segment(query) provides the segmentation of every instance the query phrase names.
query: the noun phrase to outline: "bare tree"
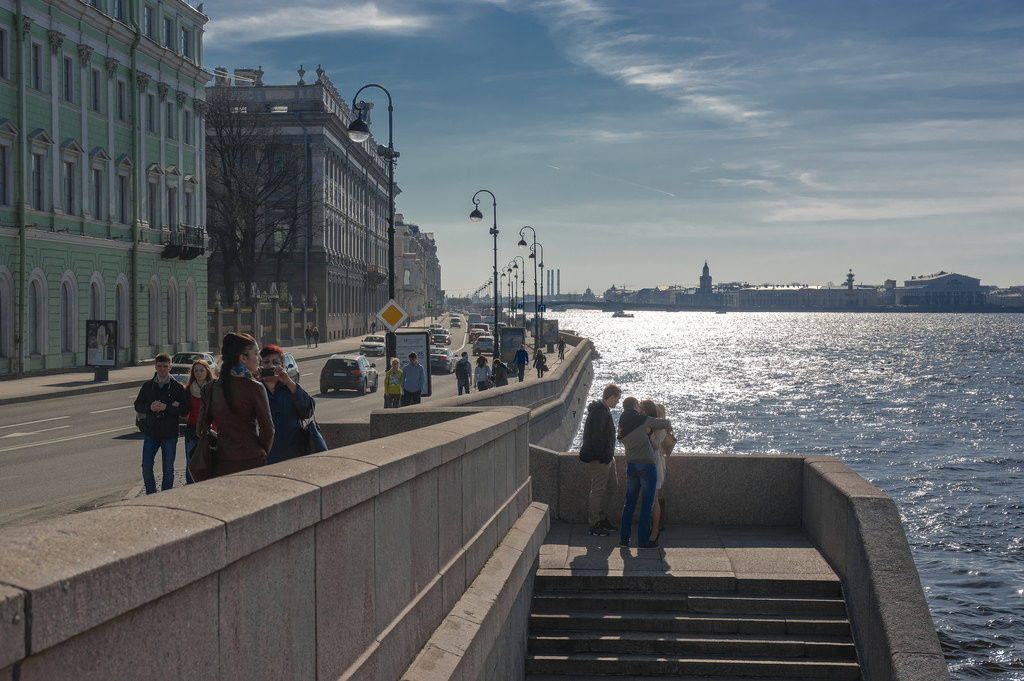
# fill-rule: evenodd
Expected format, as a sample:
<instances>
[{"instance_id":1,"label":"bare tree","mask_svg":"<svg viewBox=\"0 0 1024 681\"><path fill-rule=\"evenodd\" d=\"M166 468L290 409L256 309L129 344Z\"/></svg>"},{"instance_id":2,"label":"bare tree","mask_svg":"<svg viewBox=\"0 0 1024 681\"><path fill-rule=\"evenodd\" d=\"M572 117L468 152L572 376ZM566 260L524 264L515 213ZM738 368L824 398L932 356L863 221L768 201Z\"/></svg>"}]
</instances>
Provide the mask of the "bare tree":
<instances>
[{"instance_id":1,"label":"bare tree","mask_svg":"<svg viewBox=\"0 0 1024 681\"><path fill-rule=\"evenodd\" d=\"M301 144L290 142L282 137L277 119L267 111L253 111L254 103L236 95L231 87L208 89L207 136L207 227L212 243L212 264L219 265L224 287L229 295L243 286L248 291L259 279L277 282L286 280L284 271L306 236L307 221L315 214L315 204L320 193L310 186L311 178Z\"/></svg>"}]
</instances>

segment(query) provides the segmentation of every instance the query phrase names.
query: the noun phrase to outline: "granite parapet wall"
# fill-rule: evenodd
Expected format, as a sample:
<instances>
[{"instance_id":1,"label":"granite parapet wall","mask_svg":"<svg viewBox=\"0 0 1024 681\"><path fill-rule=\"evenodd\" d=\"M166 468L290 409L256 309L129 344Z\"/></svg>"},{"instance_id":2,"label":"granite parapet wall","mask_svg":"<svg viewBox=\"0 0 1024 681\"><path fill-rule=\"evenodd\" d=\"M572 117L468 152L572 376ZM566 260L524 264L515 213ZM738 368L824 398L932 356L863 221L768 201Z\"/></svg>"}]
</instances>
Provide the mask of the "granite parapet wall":
<instances>
[{"instance_id":1,"label":"granite parapet wall","mask_svg":"<svg viewBox=\"0 0 1024 681\"><path fill-rule=\"evenodd\" d=\"M350 679L388 681L399 678L497 555L513 561L515 578L525 580L546 530L546 507L532 504L528 467L529 411L513 406L468 411L443 423L59 519L0 532L0 681L186 678L226 680L281 679ZM525 631L511 638L489 625L473 645L478 656L461 663L466 674L525 642ZM499 604L506 608L522 608L526 586L511 584ZM516 621L522 613L498 610L487 617Z\"/></svg>"}]
</instances>

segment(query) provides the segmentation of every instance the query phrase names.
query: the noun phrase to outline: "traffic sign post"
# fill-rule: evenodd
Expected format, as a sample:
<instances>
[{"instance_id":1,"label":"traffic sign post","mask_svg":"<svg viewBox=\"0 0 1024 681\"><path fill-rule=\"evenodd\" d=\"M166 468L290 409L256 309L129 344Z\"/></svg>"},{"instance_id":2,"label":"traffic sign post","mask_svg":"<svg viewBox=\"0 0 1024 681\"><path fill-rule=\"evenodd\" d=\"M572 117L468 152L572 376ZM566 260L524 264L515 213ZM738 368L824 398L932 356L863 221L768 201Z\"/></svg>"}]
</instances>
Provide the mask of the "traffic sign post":
<instances>
[{"instance_id":1,"label":"traffic sign post","mask_svg":"<svg viewBox=\"0 0 1024 681\"><path fill-rule=\"evenodd\" d=\"M377 313L377 318L386 326L388 330L386 338L386 363L392 357L396 356L396 340L395 330L401 326L409 317L408 313L392 299Z\"/></svg>"}]
</instances>

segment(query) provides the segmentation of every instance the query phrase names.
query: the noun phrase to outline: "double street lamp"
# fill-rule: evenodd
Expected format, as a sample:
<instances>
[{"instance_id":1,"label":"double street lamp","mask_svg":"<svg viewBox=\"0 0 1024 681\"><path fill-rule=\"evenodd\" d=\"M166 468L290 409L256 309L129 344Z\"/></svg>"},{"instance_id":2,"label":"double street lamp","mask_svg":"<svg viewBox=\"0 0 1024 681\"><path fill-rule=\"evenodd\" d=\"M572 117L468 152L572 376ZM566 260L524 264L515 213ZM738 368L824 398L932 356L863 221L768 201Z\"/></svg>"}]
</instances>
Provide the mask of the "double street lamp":
<instances>
[{"instance_id":1,"label":"double street lamp","mask_svg":"<svg viewBox=\"0 0 1024 681\"><path fill-rule=\"evenodd\" d=\"M543 311L544 289L544 253L542 244L535 241L531 248L530 259L534 260L536 265L540 267L540 316L539 329L543 328ZM536 250L540 249L539 258L537 255ZM538 334L543 331L538 330Z\"/></svg>"},{"instance_id":2,"label":"double street lamp","mask_svg":"<svg viewBox=\"0 0 1024 681\"><path fill-rule=\"evenodd\" d=\"M537 243L535 229L527 225L522 228L519 233L521 238L518 244L519 248L526 248L528 245L524 235L524 230L528 229L532 232L533 238L533 244L530 249L531 253L530 258L534 260L534 305L535 309L533 337L534 337L534 351L539 347L538 305L537 278L537 261L533 253Z\"/></svg>"},{"instance_id":3,"label":"double street lamp","mask_svg":"<svg viewBox=\"0 0 1024 681\"><path fill-rule=\"evenodd\" d=\"M522 292L522 297L525 298L525 259L520 255L516 255L511 261L513 269L515 273L517 285L517 290ZM513 321L516 320L518 313L518 305L516 305L513 311ZM519 263L522 262L523 266L522 271L520 270ZM522 282L523 286L522 287L518 287L519 282ZM519 299L518 294L516 297L517 303Z\"/></svg>"},{"instance_id":4,"label":"double street lamp","mask_svg":"<svg viewBox=\"0 0 1024 681\"><path fill-rule=\"evenodd\" d=\"M493 266L494 294L494 328L493 357L498 358L500 354L499 330L498 326L500 318L499 311L499 278L497 260L497 240L498 236L496 198L492 192L486 189L480 189L473 195L472 200L474 207L469 217L472 222L482 222L484 215L479 209L480 200L477 198L480 193L487 193L492 197L493 223L489 233L493 235L493 251L494 255Z\"/></svg>"},{"instance_id":5,"label":"double street lamp","mask_svg":"<svg viewBox=\"0 0 1024 681\"><path fill-rule=\"evenodd\" d=\"M388 226L388 290L389 302L395 301L395 219L394 182L395 164L400 155L393 147L393 105L391 96L388 90L379 84L367 84L360 88L352 99L353 107L359 115L348 127L348 135L353 142L360 144L370 138L370 128L366 119L370 108L365 101L358 101L359 94L368 88L377 88L384 92L388 100L388 147L378 145L377 154L387 160L389 169L388 182L388 205L389 209ZM395 332L389 329L386 334L386 354L389 359L396 356L397 352Z\"/></svg>"}]
</instances>

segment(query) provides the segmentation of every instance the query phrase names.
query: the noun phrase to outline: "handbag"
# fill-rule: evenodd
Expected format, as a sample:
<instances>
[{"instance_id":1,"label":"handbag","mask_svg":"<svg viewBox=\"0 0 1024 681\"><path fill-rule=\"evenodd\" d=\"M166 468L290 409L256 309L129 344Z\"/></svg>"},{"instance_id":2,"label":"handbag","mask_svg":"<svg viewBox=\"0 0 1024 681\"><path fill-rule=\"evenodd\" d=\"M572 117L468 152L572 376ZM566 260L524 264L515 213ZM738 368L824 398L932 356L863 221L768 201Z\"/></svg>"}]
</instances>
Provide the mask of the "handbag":
<instances>
[{"instance_id":1,"label":"handbag","mask_svg":"<svg viewBox=\"0 0 1024 681\"><path fill-rule=\"evenodd\" d=\"M209 479L212 474L213 464L216 454L217 440L218 436L216 431L207 431L200 436L192 451L188 466L189 473L194 481L199 482Z\"/></svg>"},{"instance_id":2,"label":"handbag","mask_svg":"<svg viewBox=\"0 0 1024 681\"><path fill-rule=\"evenodd\" d=\"M311 417L303 422L302 435L303 450L304 454L309 454L327 451L328 447L320 431L317 423L315 417Z\"/></svg>"}]
</instances>

